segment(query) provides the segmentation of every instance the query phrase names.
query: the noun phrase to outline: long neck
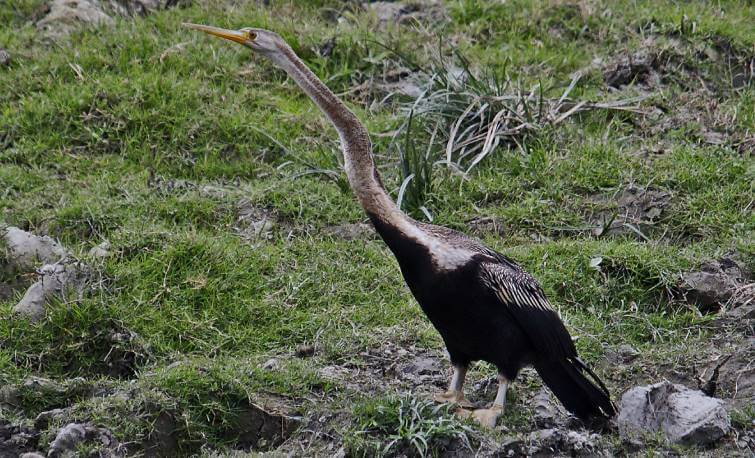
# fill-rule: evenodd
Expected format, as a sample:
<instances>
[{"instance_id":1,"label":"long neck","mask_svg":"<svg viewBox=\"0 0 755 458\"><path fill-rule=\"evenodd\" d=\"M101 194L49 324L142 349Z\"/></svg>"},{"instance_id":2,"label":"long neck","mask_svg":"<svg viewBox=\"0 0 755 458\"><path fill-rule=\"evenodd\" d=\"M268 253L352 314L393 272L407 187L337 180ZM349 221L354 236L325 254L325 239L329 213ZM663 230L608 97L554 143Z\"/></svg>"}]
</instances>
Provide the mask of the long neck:
<instances>
[{"instance_id":1,"label":"long neck","mask_svg":"<svg viewBox=\"0 0 755 458\"><path fill-rule=\"evenodd\" d=\"M384 223L397 227L403 226L411 221L397 206L384 189L372 157L370 140L367 131L360 121L298 57L289 46L285 46L279 54L270 55L271 59L287 73L318 106L330 120L338 132L343 149L345 170L351 187L363 208L372 217L377 217Z\"/></svg>"}]
</instances>

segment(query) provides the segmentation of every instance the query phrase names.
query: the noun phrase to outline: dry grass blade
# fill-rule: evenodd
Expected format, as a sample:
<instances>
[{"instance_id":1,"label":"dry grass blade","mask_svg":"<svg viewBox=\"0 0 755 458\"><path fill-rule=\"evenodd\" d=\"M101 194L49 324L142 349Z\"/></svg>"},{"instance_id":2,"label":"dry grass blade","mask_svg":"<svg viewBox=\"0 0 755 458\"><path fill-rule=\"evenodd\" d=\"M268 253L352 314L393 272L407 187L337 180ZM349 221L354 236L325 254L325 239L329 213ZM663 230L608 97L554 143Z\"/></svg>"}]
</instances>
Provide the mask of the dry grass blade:
<instances>
[{"instance_id":1,"label":"dry grass blade","mask_svg":"<svg viewBox=\"0 0 755 458\"><path fill-rule=\"evenodd\" d=\"M433 162L445 164L451 170L460 171L463 177L503 144L517 148L526 137L546 128L558 125L575 115L592 110L607 110L631 112L642 112L638 104L643 99L637 98L616 101L596 102L585 100L575 100L570 97L583 76L578 73L574 75L564 91L552 98L545 95L554 91L537 84L526 91L512 90L515 85L508 76L493 74L490 70L483 71L484 75L479 78L470 70L467 61L461 56L457 56L462 66L461 70L450 67L441 59L436 60L425 72L427 82L421 97L406 104L406 109L413 113L415 125L424 127L429 137L429 127L441 123L441 134L438 140L445 143L444 160ZM398 144L397 140L407 135L410 128L408 121L396 133L394 144Z\"/></svg>"}]
</instances>

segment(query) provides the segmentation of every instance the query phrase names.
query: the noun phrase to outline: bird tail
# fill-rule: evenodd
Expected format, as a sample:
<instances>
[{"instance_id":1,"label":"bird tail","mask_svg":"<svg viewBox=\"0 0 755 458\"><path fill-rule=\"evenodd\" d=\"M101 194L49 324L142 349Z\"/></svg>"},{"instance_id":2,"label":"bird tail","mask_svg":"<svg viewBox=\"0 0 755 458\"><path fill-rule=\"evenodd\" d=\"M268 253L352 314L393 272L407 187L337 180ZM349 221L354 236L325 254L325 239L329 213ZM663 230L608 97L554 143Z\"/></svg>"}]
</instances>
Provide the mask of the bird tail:
<instances>
[{"instance_id":1,"label":"bird tail","mask_svg":"<svg viewBox=\"0 0 755 458\"><path fill-rule=\"evenodd\" d=\"M562 403L564 407L587 424L592 425L597 423L604 424L616 414L616 408L610 398L610 393L598 376L591 370L577 357L573 357L555 361L541 361L535 364L535 368L545 383Z\"/></svg>"}]
</instances>

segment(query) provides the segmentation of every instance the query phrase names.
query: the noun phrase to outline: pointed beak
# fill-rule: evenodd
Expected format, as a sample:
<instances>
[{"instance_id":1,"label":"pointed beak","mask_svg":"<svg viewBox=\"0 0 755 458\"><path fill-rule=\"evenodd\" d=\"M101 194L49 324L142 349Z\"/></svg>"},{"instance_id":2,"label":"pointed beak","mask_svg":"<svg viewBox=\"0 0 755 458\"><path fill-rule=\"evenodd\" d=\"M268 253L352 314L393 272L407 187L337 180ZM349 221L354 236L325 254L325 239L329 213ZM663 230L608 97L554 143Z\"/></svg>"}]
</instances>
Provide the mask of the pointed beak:
<instances>
[{"instance_id":1,"label":"pointed beak","mask_svg":"<svg viewBox=\"0 0 755 458\"><path fill-rule=\"evenodd\" d=\"M208 34L216 36L242 44L246 43L250 40L250 36L245 32L236 31L209 26L190 23L183 23L183 26L204 32Z\"/></svg>"}]
</instances>

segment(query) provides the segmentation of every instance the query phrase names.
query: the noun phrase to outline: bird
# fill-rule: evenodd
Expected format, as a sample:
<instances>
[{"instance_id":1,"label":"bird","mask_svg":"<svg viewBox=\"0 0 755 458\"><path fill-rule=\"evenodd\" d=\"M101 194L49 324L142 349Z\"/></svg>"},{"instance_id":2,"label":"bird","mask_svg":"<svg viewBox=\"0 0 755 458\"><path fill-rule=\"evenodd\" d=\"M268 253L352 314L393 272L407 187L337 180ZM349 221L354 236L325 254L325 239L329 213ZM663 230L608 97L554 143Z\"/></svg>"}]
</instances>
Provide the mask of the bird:
<instances>
[{"instance_id":1,"label":"bird","mask_svg":"<svg viewBox=\"0 0 755 458\"><path fill-rule=\"evenodd\" d=\"M306 65L279 34L258 28L225 29L206 25L183 23L186 27L235 42L268 59L288 74L330 121L339 135L344 159L344 167L350 187L379 235L395 257L405 282L427 317L439 333L449 354L453 372L448 389L433 396L436 402L455 404L463 416L470 417L486 427L494 427L505 408L507 390L523 367L532 366L566 409L587 424L606 424L617 412L604 383L579 357L571 336L537 280L512 259L486 246L477 240L453 229L417 221L402 211L386 190L373 160L371 141L367 130L357 117ZM463 388L468 368L477 361L485 361L497 367L497 395L490 407L477 409L466 399Z\"/></svg>"}]
</instances>

